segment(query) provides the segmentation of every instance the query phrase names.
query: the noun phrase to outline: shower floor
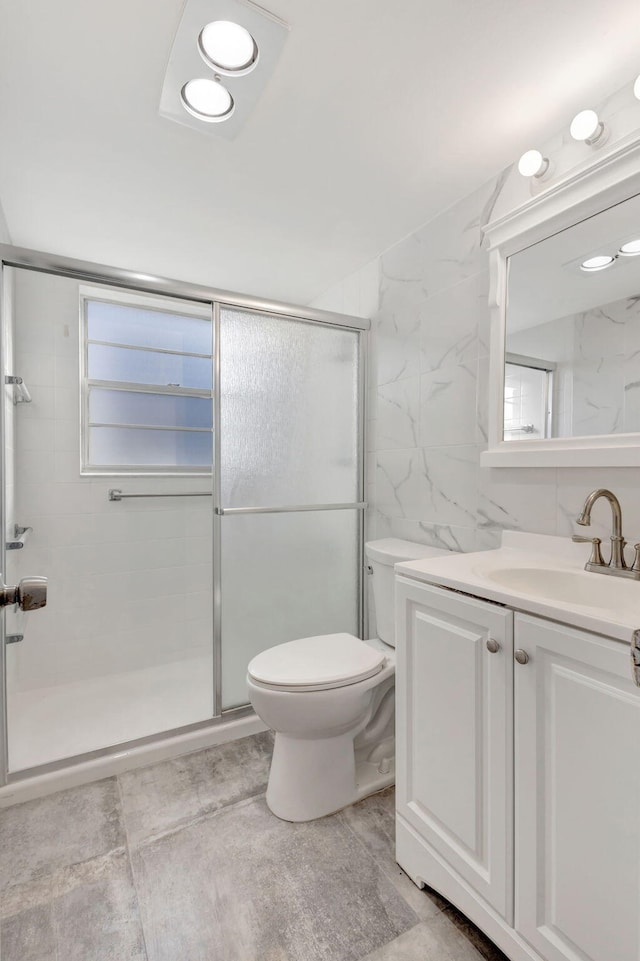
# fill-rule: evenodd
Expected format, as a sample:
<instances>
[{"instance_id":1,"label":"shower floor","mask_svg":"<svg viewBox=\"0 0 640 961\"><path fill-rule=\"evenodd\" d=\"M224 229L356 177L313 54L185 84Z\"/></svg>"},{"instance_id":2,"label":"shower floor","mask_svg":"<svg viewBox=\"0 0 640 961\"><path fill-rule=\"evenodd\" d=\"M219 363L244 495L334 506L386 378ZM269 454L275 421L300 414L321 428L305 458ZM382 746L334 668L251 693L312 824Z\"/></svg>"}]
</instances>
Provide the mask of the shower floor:
<instances>
[{"instance_id":1,"label":"shower floor","mask_svg":"<svg viewBox=\"0 0 640 961\"><path fill-rule=\"evenodd\" d=\"M9 769L13 772L170 730L208 719L213 715L213 661L210 655L191 658L121 674L115 674L9 694L8 701Z\"/></svg>"}]
</instances>

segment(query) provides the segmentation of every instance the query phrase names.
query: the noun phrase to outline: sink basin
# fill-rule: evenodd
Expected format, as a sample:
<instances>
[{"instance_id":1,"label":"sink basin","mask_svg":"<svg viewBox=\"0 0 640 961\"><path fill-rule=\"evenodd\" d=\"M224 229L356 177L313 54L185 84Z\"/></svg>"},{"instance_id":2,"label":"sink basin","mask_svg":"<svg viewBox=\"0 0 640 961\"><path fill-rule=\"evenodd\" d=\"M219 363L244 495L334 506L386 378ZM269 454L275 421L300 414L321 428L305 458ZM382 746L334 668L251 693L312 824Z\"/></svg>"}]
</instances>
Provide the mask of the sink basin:
<instances>
[{"instance_id":1,"label":"sink basin","mask_svg":"<svg viewBox=\"0 0 640 961\"><path fill-rule=\"evenodd\" d=\"M630 609L635 613L636 617L640 616L640 581L636 581L588 572L574 572L560 569L524 568L513 567L482 570L478 569L477 573L503 587L532 597L561 602L565 604L584 606L622 613Z\"/></svg>"}]
</instances>

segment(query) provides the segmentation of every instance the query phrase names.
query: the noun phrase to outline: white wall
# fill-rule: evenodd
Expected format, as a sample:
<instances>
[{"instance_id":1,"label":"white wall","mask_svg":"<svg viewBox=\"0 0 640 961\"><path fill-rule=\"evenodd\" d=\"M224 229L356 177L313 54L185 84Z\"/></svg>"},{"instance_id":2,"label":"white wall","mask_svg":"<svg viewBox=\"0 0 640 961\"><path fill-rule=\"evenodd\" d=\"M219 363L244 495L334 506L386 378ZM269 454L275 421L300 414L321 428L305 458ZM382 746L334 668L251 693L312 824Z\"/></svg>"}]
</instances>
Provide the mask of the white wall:
<instances>
[{"instance_id":1,"label":"white wall","mask_svg":"<svg viewBox=\"0 0 640 961\"><path fill-rule=\"evenodd\" d=\"M7 244L11 243L11 239L8 228L3 208L0 201L0 243L3 243Z\"/></svg>"},{"instance_id":2,"label":"white wall","mask_svg":"<svg viewBox=\"0 0 640 961\"><path fill-rule=\"evenodd\" d=\"M369 483L368 537L397 536L440 547L469 551L494 547L503 528L569 536L586 495L597 486L611 487L622 500L625 533L630 544L640 539L640 468L527 468L493 469L480 466L480 452L486 448L489 363L488 256L481 246L482 231L511 175L508 171L453 206L319 299L316 304L336 309L341 304L355 313L366 279L378 277L378 298L372 316L370 380ZM611 531L607 505L597 504L592 531L606 538Z\"/></svg>"}]
</instances>

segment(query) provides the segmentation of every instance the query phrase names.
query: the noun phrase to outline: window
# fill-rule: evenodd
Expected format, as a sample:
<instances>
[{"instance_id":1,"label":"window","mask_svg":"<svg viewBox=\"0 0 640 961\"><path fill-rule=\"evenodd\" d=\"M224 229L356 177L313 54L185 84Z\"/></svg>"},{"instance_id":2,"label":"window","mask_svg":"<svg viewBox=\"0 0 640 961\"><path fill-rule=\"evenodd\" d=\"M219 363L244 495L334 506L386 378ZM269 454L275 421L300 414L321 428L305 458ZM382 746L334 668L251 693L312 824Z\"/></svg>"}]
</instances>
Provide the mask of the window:
<instances>
[{"instance_id":1,"label":"window","mask_svg":"<svg viewBox=\"0 0 640 961\"><path fill-rule=\"evenodd\" d=\"M112 297L109 290L85 289L81 292L83 372L82 435L82 470L86 473L143 472L169 473L182 472L210 472L212 464L212 333L211 310L208 306L122 293Z\"/></svg>"}]
</instances>

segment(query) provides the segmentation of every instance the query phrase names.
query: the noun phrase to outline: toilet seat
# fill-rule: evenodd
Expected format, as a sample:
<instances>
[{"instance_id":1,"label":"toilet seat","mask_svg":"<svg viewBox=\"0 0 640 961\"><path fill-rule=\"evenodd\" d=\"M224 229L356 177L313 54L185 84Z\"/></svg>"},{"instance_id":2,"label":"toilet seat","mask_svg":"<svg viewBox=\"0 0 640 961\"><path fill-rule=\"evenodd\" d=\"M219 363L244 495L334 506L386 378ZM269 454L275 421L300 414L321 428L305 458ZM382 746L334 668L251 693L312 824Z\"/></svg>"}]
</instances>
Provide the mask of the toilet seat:
<instances>
[{"instance_id":1,"label":"toilet seat","mask_svg":"<svg viewBox=\"0 0 640 961\"><path fill-rule=\"evenodd\" d=\"M248 665L248 674L252 681L278 690L295 692L327 690L354 684L380 672L386 660L384 652L374 648L347 632L303 638L281 644L260 653Z\"/></svg>"}]
</instances>

